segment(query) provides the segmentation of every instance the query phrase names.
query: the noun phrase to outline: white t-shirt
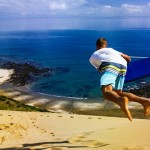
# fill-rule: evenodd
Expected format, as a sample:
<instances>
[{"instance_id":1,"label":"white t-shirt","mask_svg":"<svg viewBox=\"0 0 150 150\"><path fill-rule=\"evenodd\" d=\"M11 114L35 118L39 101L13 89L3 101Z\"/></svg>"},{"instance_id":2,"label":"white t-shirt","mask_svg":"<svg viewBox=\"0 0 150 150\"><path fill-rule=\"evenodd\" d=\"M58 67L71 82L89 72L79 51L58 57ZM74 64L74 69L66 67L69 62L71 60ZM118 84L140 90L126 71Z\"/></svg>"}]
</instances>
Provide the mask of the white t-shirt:
<instances>
[{"instance_id":1,"label":"white t-shirt","mask_svg":"<svg viewBox=\"0 0 150 150\"><path fill-rule=\"evenodd\" d=\"M89 62L90 60L90 62L96 69L100 67L99 66L103 63L101 62L112 62L120 64L125 66L126 68L127 66L127 61L121 56L121 52L119 52L115 50L112 48L102 48L102 49L95 51L90 58Z\"/></svg>"}]
</instances>

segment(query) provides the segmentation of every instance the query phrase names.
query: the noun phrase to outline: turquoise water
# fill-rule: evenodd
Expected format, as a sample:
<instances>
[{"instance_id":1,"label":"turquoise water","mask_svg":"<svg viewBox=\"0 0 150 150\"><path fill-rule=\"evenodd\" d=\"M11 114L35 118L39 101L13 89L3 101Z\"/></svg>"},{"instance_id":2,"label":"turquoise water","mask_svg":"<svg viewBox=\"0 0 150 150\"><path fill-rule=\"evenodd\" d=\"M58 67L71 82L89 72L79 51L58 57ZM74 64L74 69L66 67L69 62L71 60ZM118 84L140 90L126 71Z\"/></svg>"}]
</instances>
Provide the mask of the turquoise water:
<instances>
[{"instance_id":1,"label":"turquoise water","mask_svg":"<svg viewBox=\"0 0 150 150\"><path fill-rule=\"evenodd\" d=\"M70 97L92 98L96 98L101 96L99 85L99 73L91 66L89 62L89 58L95 49L95 42L97 38L101 37L105 37L108 41L108 47L111 47L117 50L132 56L143 56L150 57L150 30L147 29L143 30L132 29L128 30L70 30L58 30L36 31L32 31L0 32L0 57L4 59L9 59L17 61L32 62L40 65L48 67L65 67L70 71L68 72L58 74L48 77L43 77L38 80L31 85L31 90L48 94L65 96ZM131 60L136 62L136 59ZM147 77L146 81L150 79Z\"/></svg>"}]
</instances>

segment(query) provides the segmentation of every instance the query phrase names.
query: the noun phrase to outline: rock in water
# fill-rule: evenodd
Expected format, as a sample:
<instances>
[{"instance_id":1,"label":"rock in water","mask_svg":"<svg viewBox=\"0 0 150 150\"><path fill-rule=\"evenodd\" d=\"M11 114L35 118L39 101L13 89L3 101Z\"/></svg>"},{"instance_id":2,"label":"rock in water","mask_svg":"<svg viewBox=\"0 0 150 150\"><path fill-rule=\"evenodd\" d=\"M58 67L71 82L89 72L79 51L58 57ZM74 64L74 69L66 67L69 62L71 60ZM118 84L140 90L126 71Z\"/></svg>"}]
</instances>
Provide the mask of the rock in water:
<instances>
[{"instance_id":1,"label":"rock in water","mask_svg":"<svg viewBox=\"0 0 150 150\"><path fill-rule=\"evenodd\" d=\"M45 68L39 67L30 63L23 63L9 62L5 62L0 64L0 67L4 69L13 69L14 71L14 72L11 76L11 78L7 81L11 83L12 83L17 86L23 86L29 84L30 84L34 81L38 79L39 77L44 76L50 76L52 75L65 73L69 71L69 68L65 67L48 68Z\"/></svg>"}]
</instances>

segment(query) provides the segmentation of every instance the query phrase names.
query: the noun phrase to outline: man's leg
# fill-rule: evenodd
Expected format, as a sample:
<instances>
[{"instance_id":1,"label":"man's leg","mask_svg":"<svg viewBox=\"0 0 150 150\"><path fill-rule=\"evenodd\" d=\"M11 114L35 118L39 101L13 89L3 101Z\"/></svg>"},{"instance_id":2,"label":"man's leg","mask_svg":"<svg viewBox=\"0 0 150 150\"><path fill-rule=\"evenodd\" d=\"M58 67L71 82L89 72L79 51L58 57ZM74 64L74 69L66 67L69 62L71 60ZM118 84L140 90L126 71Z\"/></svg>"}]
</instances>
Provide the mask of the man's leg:
<instances>
[{"instance_id":1,"label":"man's leg","mask_svg":"<svg viewBox=\"0 0 150 150\"><path fill-rule=\"evenodd\" d=\"M128 97L129 101L140 103L144 108L144 115L147 116L150 114L150 100L147 98L137 96L134 94L126 92L123 92L119 90L114 91L119 94L117 95L124 96Z\"/></svg>"},{"instance_id":2,"label":"man's leg","mask_svg":"<svg viewBox=\"0 0 150 150\"><path fill-rule=\"evenodd\" d=\"M132 117L128 108L128 104L127 106L128 102L128 98L127 97L123 97L119 96L116 92L112 90L112 86L110 85L106 85L108 86L102 86L102 90L104 98L106 98L106 99L115 103L119 105L124 113L125 113L129 120L132 121Z\"/></svg>"}]
</instances>

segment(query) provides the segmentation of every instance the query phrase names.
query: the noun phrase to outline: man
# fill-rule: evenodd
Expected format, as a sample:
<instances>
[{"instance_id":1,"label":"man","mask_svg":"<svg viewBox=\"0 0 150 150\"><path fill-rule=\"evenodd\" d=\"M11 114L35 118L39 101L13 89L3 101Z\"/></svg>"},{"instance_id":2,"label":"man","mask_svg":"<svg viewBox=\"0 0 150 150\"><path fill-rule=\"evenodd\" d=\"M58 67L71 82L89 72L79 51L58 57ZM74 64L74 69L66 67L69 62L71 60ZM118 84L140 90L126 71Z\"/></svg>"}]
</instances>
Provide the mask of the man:
<instances>
[{"instance_id":1,"label":"man","mask_svg":"<svg viewBox=\"0 0 150 150\"><path fill-rule=\"evenodd\" d=\"M107 48L107 40L103 38L99 38L96 42L96 50L92 55L90 58L90 62L99 72L100 70L100 85L104 98L115 103L119 105L126 115L130 121L132 121L132 117L130 112L128 108L128 101L131 101L140 103L144 108L144 115L147 116L150 114L150 102L148 99L141 97L139 97L133 94L125 92L122 92L123 87L126 73L127 69L127 65L131 60L130 56L127 55L117 51L111 48Z\"/></svg>"}]
</instances>

